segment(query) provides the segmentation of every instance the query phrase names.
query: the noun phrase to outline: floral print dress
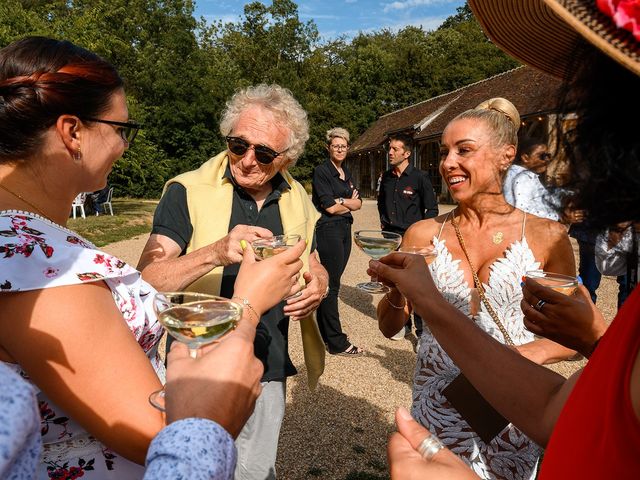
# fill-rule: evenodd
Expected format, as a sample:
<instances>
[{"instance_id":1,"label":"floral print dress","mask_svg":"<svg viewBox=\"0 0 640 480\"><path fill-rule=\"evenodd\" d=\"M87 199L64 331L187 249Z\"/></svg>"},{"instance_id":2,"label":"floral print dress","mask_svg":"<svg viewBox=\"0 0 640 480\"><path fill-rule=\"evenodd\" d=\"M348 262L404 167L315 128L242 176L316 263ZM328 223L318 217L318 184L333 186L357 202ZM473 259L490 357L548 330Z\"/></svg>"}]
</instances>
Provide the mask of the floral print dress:
<instances>
[{"instance_id":1,"label":"floral print dress","mask_svg":"<svg viewBox=\"0 0 640 480\"><path fill-rule=\"evenodd\" d=\"M164 382L164 367L157 350L158 343L164 331L152 311L151 300L156 290L142 279L140 272L119 259L99 250L92 244L71 231L35 214L12 210L0 212L0 292L15 292L102 281L110 288L115 302L128 326L160 377ZM38 401L41 417L41 432L44 450L38 474L40 479L74 479L79 477L97 479L131 479L142 478L144 471L143 467L127 460L107 448L94 438L42 393L38 389ZM17 364L6 364L29 380Z\"/></svg>"}]
</instances>

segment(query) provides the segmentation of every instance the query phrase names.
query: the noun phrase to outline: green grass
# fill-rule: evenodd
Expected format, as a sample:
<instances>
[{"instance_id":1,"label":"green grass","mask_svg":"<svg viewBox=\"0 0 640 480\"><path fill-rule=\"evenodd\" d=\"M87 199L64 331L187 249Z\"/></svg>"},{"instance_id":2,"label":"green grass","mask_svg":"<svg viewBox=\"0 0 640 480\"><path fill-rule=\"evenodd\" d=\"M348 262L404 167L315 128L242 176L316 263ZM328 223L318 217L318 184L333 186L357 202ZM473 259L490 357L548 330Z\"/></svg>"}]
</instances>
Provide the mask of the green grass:
<instances>
[{"instance_id":1,"label":"green grass","mask_svg":"<svg viewBox=\"0 0 640 480\"><path fill-rule=\"evenodd\" d=\"M80 217L75 219L70 218L66 227L76 232L99 247L114 242L131 238L141 234L146 234L150 232L153 219L153 213L158 202L157 200L147 200L124 198L119 198L112 201L114 216L102 214L98 216L89 215L84 219Z\"/></svg>"}]
</instances>

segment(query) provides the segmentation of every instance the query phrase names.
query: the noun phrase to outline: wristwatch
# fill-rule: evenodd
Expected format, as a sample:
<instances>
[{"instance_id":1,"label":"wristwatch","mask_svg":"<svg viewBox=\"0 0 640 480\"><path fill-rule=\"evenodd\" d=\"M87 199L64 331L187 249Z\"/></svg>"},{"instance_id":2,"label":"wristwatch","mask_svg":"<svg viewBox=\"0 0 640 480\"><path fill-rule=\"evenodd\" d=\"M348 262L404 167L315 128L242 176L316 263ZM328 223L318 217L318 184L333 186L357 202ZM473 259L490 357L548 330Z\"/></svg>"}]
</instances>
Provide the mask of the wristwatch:
<instances>
[{"instance_id":1,"label":"wristwatch","mask_svg":"<svg viewBox=\"0 0 640 480\"><path fill-rule=\"evenodd\" d=\"M338 200L338 203L341 205L345 204L344 203L344 198L340 197Z\"/></svg>"}]
</instances>

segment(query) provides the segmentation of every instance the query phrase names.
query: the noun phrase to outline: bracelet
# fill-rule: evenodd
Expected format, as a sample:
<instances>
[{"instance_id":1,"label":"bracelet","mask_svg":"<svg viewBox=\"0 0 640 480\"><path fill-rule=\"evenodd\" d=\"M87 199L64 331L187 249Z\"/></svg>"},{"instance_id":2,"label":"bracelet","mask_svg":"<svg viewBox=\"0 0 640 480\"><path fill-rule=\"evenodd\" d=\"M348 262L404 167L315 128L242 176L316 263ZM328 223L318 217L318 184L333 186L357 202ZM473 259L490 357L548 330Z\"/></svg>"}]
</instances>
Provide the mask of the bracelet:
<instances>
[{"instance_id":1,"label":"bracelet","mask_svg":"<svg viewBox=\"0 0 640 480\"><path fill-rule=\"evenodd\" d=\"M388 303L391 307L395 309L400 310L404 309L406 305L406 300L402 306L398 306L393 304L389 298L389 294L388 292L385 296L385 298Z\"/></svg>"},{"instance_id":2,"label":"bracelet","mask_svg":"<svg viewBox=\"0 0 640 480\"><path fill-rule=\"evenodd\" d=\"M254 320L255 318L256 323L259 322L260 317L255 310L248 300L248 299L242 297L236 296L232 296L231 299L238 299L244 308L246 308L248 313L249 313L249 317L253 317Z\"/></svg>"}]
</instances>

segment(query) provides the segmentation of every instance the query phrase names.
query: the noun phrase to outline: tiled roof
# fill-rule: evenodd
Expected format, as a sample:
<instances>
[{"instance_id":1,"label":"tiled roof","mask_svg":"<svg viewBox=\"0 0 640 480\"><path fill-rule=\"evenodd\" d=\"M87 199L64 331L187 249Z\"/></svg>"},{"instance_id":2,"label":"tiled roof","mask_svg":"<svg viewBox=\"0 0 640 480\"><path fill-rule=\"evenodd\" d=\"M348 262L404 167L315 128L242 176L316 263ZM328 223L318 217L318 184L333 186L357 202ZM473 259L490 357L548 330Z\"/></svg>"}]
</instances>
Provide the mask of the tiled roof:
<instances>
[{"instance_id":1,"label":"tiled roof","mask_svg":"<svg viewBox=\"0 0 640 480\"><path fill-rule=\"evenodd\" d=\"M516 107L522 117L552 112L561 82L557 79L527 66L523 66L461 88L457 90L438 96L382 116L354 141L350 150L350 155L361 151L378 147L384 143L389 133L405 130L414 131L415 140L422 140L432 137L439 137L449 121L460 113L474 107L483 101L495 97L503 97L509 99Z\"/></svg>"}]
</instances>

